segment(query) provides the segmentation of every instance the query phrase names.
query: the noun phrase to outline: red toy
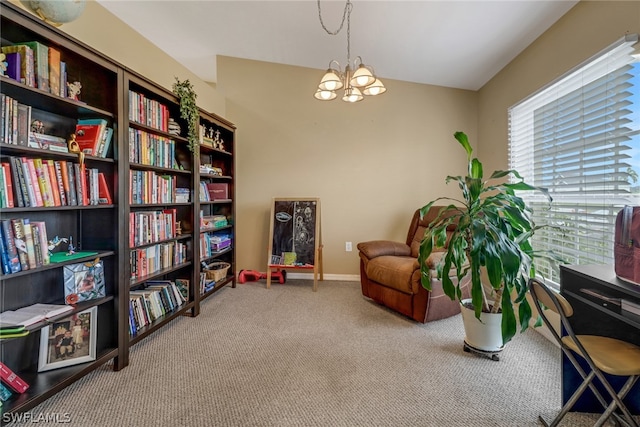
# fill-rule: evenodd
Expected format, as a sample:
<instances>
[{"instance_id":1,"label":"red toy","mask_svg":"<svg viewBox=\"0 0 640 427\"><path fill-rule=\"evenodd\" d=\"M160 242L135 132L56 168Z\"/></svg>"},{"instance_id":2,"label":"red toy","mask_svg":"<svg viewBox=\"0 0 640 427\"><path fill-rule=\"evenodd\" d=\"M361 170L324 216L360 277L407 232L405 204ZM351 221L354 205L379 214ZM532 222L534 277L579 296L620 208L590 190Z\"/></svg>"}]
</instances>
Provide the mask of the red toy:
<instances>
[{"instance_id":1,"label":"red toy","mask_svg":"<svg viewBox=\"0 0 640 427\"><path fill-rule=\"evenodd\" d=\"M267 274L253 270L241 270L238 276L238 280L240 284L246 283L248 281L255 281L267 278ZM284 284L286 280L286 270L272 272L271 275L272 280L278 280L278 283Z\"/></svg>"}]
</instances>

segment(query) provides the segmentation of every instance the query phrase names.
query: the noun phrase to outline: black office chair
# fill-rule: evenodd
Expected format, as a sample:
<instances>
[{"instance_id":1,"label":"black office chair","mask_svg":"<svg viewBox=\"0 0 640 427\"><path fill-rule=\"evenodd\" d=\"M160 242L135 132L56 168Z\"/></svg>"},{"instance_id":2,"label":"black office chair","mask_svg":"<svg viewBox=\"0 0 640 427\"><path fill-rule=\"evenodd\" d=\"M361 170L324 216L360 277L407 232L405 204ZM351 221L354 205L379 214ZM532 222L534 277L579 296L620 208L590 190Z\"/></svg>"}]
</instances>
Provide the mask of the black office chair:
<instances>
[{"instance_id":1,"label":"black office chair","mask_svg":"<svg viewBox=\"0 0 640 427\"><path fill-rule=\"evenodd\" d=\"M563 352L571 362L582 377L583 381L563 407L560 412L552 422L548 424L540 415L539 420L547 427L555 427L572 407L586 389L590 388L605 410L594 426L602 426L611 415L615 417L616 424L638 427L638 424L622 400L640 377L640 347L627 342L607 337L587 335L576 335L567 319L573 315L573 309L571 305L563 296L547 287L542 281L535 279L530 279L529 288L535 304L543 321L559 344ZM545 314L546 307L560 315L561 322L567 335L562 337L557 333ZM617 394L602 372L612 375L629 377ZM592 382L597 377L611 398L610 404L606 401ZM581 356L587 363L591 371L587 375L573 354Z\"/></svg>"}]
</instances>

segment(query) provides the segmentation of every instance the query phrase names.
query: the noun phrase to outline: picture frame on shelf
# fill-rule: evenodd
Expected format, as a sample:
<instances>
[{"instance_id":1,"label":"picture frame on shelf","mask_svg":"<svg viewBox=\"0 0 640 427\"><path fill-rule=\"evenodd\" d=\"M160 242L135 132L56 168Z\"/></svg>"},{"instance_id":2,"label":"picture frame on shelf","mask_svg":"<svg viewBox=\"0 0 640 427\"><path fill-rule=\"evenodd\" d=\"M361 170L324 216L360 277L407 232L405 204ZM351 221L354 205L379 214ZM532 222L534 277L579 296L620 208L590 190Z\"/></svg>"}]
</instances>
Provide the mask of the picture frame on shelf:
<instances>
[{"instance_id":1,"label":"picture frame on shelf","mask_svg":"<svg viewBox=\"0 0 640 427\"><path fill-rule=\"evenodd\" d=\"M97 312L97 307L92 307L83 311L55 321L45 327L41 331L38 372L47 371L88 362L96 360Z\"/></svg>"},{"instance_id":2,"label":"picture frame on shelf","mask_svg":"<svg viewBox=\"0 0 640 427\"><path fill-rule=\"evenodd\" d=\"M96 258L95 260L83 263L72 264L64 266L64 281L65 303L72 305L84 301L105 297L106 293L105 277L104 272L104 265L100 258Z\"/></svg>"}]
</instances>

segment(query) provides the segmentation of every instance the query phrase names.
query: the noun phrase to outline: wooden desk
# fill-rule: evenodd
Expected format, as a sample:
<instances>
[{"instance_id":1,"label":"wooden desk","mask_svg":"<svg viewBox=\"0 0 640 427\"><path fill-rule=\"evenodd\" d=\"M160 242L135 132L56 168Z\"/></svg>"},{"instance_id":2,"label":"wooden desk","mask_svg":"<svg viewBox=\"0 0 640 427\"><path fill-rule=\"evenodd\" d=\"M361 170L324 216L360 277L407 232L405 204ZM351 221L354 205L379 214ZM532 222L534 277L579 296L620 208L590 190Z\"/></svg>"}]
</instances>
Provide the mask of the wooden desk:
<instances>
[{"instance_id":1,"label":"wooden desk","mask_svg":"<svg viewBox=\"0 0 640 427\"><path fill-rule=\"evenodd\" d=\"M593 292L610 298L627 300L640 305L640 286L620 280L615 276L613 265L564 266L560 266L561 285L561 293L573 306L574 314L569 320L576 334L585 334L607 336L640 345L640 317L621 310L621 306L594 295ZM563 353L562 368L562 400L564 405L582 381L581 377ZM601 412L600 405L591 391L587 389L574 407L572 411L587 412ZM624 401L632 413L640 415L640 381L630 391ZM617 391L622 387L626 377L606 376ZM602 394L606 399L607 394L603 392ZM592 293L584 292L591 289Z\"/></svg>"}]
</instances>

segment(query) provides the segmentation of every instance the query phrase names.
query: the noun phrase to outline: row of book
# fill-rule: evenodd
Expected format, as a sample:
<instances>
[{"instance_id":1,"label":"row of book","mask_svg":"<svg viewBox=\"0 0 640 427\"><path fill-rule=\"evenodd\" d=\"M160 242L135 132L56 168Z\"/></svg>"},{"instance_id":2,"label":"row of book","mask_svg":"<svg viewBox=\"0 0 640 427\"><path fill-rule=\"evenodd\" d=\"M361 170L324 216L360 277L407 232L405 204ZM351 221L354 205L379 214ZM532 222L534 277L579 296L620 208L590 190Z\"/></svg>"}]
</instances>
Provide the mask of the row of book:
<instances>
[{"instance_id":1,"label":"row of book","mask_svg":"<svg viewBox=\"0 0 640 427\"><path fill-rule=\"evenodd\" d=\"M111 204L112 200L105 176L96 168L88 168L83 164L67 161L24 157L8 156L0 164L0 207L44 207L67 206L83 206L105 204Z\"/></svg>"},{"instance_id":2,"label":"row of book","mask_svg":"<svg viewBox=\"0 0 640 427\"><path fill-rule=\"evenodd\" d=\"M58 49L39 42L34 41L32 42L25 42L10 46L4 46L0 49L6 56L7 68L6 72L7 76L30 87L34 87L61 97L67 97L67 67L66 62L61 61L61 54Z\"/></svg>"},{"instance_id":3,"label":"row of book","mask_svg":"<svg viewBox=\"0 0 640 427\"><path fill-rule=\"evenodd\" d=\"M129 120L157 129L168 133L169 111L166 105L162 104L155 100L148 98L143 94L130 90L129 91Z\"/></svg>"},{"instance_id":4,"label":"row of book","mask_svg":"<svg viewBox=\"0 0 640 427\"><path fill-rule=\"evenodd\" d=\"M145 204L168 203L176 203L176 198L175 194L176 186L176 177L169 175L160 175L153 171L149 171L129 170L130 185L129 200L130 204Z\"/></svg>"},{"instance_id":5,"label":"row of book","mask_svg":"<svg viewBox=\"0 0 640 427\"><path fill-rule=\"evenodd\" d=\"M30 127L30 114L31 107L27 105L19 103L16 99L10 97L4 94L0 94L0 142L15 145L20 145L27 146Z\"/></svg>"},{"instance_id":6,"label":"row of book","mask_svg":"<svg viewBox=\"0 0 640 427\"><path fill-rule=\"evenodd\" d=\"M175 281L149 281L144 283L144 288L130 291L129 296L130 300L129 309L129 330L131 336L136 335L139 330L159 318L174 310L184 304L188 299L188 291L189 281L179 279Z\"/></svg>"},{"instance_id":7,"label":"row of book","mask_svg":"<svg viewBox=\"0 0 640 427\"><path fill-rule=\"evenodd\" d=\"M0 219L0 230L1 228L0 244L2 271L3 274L12 274L25 270L34 269L50 263L46 225L44 221L31 221L27 218Z\"/></svg>"},{"instance_id":8,"label":"row of book","mask_svg":"<svg viewBox=\"0 0 640 427\"><path fill-rule=\"evenodd\" d=\"M129 247L132 248L140 245L152 243L176 237L176 225L177 213L176 209L163 209L165 210L129 212Z\"/></svg>"},{"instance_id":9,"label":"row of book","mask_svg":"<svg viewBox=\"0 0 640 427\"><path fill-rule=\"evenodd\" d=\"M13 145L17 145L65 153L69 153L67 142L64 138L32 131L31 123L32 106L20 103L16 100L4 94L0 94L0 142Z\"/></svg>"},{"instance_id":10,"label":"row of book","mask_svg":"<svg viewBox=\"0 0 640 427\"><path fill-rule=\"evenodd\" d=\"M175 169L179 168L175 159L175 141L166 137L157 135L133 128L129 128L129 162Z\"/></svg>"},{"instance_id":11,"label":"row of book","mask_svg":"<svg viewBox=\"0 0 640 427\"><path fill-rule=\"evenodd\" d=\"M172 242L162 243L143 248L139 248L131 251L130 256L130 263L131 279L133 280L147 276L161 270L185 263L187 259L187 247L185 243L173 241Z\"/></svg>"}]
</instances>

